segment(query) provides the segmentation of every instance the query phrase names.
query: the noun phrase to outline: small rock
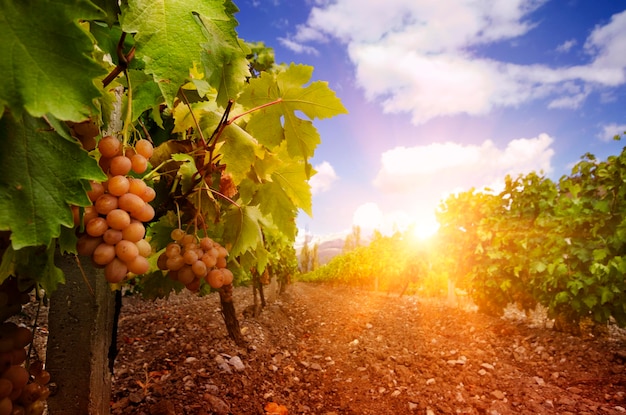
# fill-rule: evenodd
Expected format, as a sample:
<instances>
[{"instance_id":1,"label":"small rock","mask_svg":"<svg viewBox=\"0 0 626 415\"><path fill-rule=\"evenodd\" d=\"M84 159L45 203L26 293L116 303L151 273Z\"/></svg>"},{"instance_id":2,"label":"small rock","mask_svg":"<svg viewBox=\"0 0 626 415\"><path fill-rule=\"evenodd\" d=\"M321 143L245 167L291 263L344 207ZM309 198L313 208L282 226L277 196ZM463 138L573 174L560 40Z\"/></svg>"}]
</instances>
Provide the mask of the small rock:
<instances>
[{"instance_id":1,"label":"small rock","mask_svg":"<svg viewBox=\"0 0 626 415\"><path fill-rule=\"evenodd\" d=\"M355 346L359 344L359 340L357 339L355 339L348 344L351 346Z\"/></svg>"},{"instance_id":2,"label":"small rock","mask_svg":"<svg viewBox=\"0 0 626 415\"><path fill-rule=\"evenodd\" d=\"M203 399L208 403L210 411L216 414L221 415L226 415L230 412L230 408L228 404L218 397L208 393L203 394Z\"/></svg>"},{"instance_id":3,"label":"small rock","mask_svg":"<svg viewBox=\"0 0 626 415\"><path fill-rule=\"evenodd\" d=\"M408 402L408 407L410 411L414 411L418 409L419 405L413 402Z\"/></svg>"},{"instance_id":4,"label":"small rock","mask_svg":"<svg viewBox=\"0 0 626 415\"><path fill-rule=\"evenodd\" d=\"M545 386L545 382L543 378L537 376L535 377L534 378L535 382L540 386Z\"/></svg>"},{"instance_id":5,"label":"small rock","mask_svg":"<svg viewBox=\"0 0 626 415\"><path fill-rule=\"evenodd\" d=\"M626 408L625 408L621 406L616 406L613 408L619 412L623 412L622 413L626 412Z\"/></svg>"},{"instance_id":6,"label":"small rock","mask_svg":"<svg viewBox=\"0 0 626 415\"><path fill-rule=\"evenodd\" d=\"M495 390L490 393L492 397L496 398L494 399L502 400L506 397L505 396L503 392L499 390Z\"/></svg>"},{"instance_id":7,"label":"small rock","mask_svg":"<svg viewBox=\"0 0 626 415\"><path fill-rule=\"evenodd\" d=\"M197 361L199 360L195 357L188 357L185 359L185 363L192 363Z\"/></svg>"},{"instance_id":8,"label":"small rock","mask_svg":"<svg viewBox=\"0 0 626 415\"><path fill-rule=\"evenodd\" d=\"M150 406L149 414L153 415L176 415L174 404L169 400L163 400L155 403Z\"/></svg>"},{"instance_id":9,"label":"small rock","mask_svg":"<svg viewBox=\"0 0 626 415\"><path fill-rule=\"evenodd\" d=\"M432 409L428 408L426 410L426 415L435 415L435 413Z\"/></svg>"},{"instance_id":10,"label":"small rock","mask_svg":"<svg viewBox=\"0 0 626 415\"><path fill-rule=\"evenodd\" d=\"M494 370L495 368L494 366L488 363L483 363L482 362L481 367L488 370Z\"/></svg>"},{"instance_id":11,"label":"small rock","mask_svg":"<svg viewBox=\"0 0 626 415\"><path fill-rule=\"evenodd\" d=\"M310 369L314 370L321 371L322 369L321 365L317 363L314 363L310 365Z\"/></svg>"},{"instance_id":12,"label":"small rock","mask_svg":"<svg viewBox=\"0 0 626 415\"><path fill-rule=\"evenodd\" d=\"M144 398L144 394L143 393L139 391L134 391L136 392L131 392L129 395L129 399L131 403L137 404L142 402Z\"/></svg>"},{"instance_id":13,"label":"small rock","mask_svg":"<svg viewBox=\"0 0 626 415\"><path fill-rule=\"evenodd\" d=\"M163 330L157 330L155 334L159 336L165 334L165 331Z\"/></svg>"},{"instance_id":14,"label":"small rock","mask_svg":"<svg viewBox=\"0 0 626 415\"><path fill-rule=\"evenodd\" d=\"M401 391L399 390L394 390L396 391L392 392L391 397L395 397L394 398L399 396L401 393Z\"/></svg>"},{"instance_id":15,"label":"small rock","mask_svg":"<svg viewBox=\"0 0 626 415\"><path fill-rule=\"evenodd\" d=\"M228 363L232 366L234 367L237 372L242 372L245 370L245 366L239 356L233 356L233 357L229 359Z\"/></svg>"},{"instance_id":16,"label":"small rock","mask_svg":"<svg viewBox=\"0 0 626 415\"><path fill-rule=\"evenodd\" d=\"M431 385L435 384L435 379L433 378L431 378L426 381L426 385Z\"/></svg>"},{"instance_id":17,"label":"small rock","mask_svg":"<svg viewBox=\"0 0 626 415\"><path fill-rule=\"evenodd\" d=\"M485 369L480 369L478 372L479 375L484 376L488 373L487 372Z\"/></svg>"},{"instance_id":18,"label":"small rock","mask_svg":"<svg viewBox=\"0 0 626 415\"><path fill-rule=\"evenodd\" d=\"M373 325L369 323L368 323L365 325L366 329L372 329L373 327Z\"/></svg>"}]
</instances>

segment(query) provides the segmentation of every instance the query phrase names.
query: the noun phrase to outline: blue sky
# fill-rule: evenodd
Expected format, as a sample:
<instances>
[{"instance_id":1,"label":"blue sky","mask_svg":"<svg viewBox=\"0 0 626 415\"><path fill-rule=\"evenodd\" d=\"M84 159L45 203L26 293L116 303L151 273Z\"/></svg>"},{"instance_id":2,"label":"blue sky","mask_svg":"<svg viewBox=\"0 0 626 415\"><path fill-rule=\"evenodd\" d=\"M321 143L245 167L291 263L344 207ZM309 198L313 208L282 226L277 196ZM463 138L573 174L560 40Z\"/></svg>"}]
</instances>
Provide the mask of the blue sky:
<instances>
[{"instance_id":1,"label":"blue sky","mask_svg":"<svg viewBox=\"0 0 626 415\"><path fill-rule=\"evenodd\" d=\"M346 106L350 114L315 122L323 140L311 162L319 172L311 181L313 192L313 218L300 213L297 226L319 241L349 232L353 225L360 225L366 234L375 228L387 234L414 224L418 232L426 233L433 228L434 211L439 201L454 192L487 186L498 189L505 175L542 171L557 181L588 151L602 158L619 153L625 143L612 141L612 135L626 131L626 2L615 0L476 0L397 0L375 1L351 0L238 0L239 36L248 41L263 41L275 50L277 62L295 62L314 66L314 79L327 81Z\"/></svg>"}]
</instances>

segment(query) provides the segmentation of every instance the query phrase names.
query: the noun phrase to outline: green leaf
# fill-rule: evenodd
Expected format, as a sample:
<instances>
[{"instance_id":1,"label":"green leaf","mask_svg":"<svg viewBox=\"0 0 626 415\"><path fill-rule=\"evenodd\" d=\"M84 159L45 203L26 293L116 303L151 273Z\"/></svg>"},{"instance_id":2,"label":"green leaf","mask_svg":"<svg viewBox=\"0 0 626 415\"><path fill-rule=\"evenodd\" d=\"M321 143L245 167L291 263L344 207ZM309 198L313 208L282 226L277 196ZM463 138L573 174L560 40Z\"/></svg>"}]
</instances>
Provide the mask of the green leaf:
<instances>
[{"instance_id":1,"label":"green leaf","mask_svg":"<svg viewBox=\"0 0 626 415\"><path fill-rule=\"evenodd\" d=\"M142 296L147 299L153 300L159 298L167 298L173 291L178 293L184 288L183 284L177 281L174 281L159 270L148 274L145 274L140 277L139 276L142 289Z\"/></svg>"},{"instance_id":2,"label":"green leaf","mask_svg":"<svg viewBox=\"0 0 626 415\"><path fill-rule=\"evenodd\" d=\"M280 232L289 237L295 239L297 229L294 219L296 208L294 204L280 184L276 182L270 182L260 185L251 203L258 205L262 213L267 216L271 215L272 221L276 226Z\"/></svg>"},{"instance_id":3,"label":"green leaf","mask_svg":"<svg viewBox=\"0 0 626 415\"><path fill-rule=\"evenodd\" d=\"M70 205L87 206L91 204L86 194L85 188L88 180L106 180L106 176L95 161L77 143L62 138L41 119L33 118L26 114L20 119L15 119L11 113L0 119L0 141L2 148L0 155L0 199L0 230L12 230L12 244L16 250L26 246L49 245L52 238L59 237L62 225L69 228L74 226Z\"/></svg>"},{"instance_id":4,"label":"green leaf","mask_svg":"<svg viewBox=\"0 0 626 415\"><path fill-rule=\"evenodd\" d=\"M220 138L224 140L219 150L222 155L221 163L227 166L226 171L232 175L234 181L238 183L246 177L252 166L255 161L255 150L258 145L255 139L237 125L231 124L224 129Z\"/></svg>"},{"instance_id":5,"label":"green leaf","mask_svg":"<svg viewBox=\"0 0 626 415\"><path fill-rule=\"evenodd\" d=\"M60 119L76 121L80 121L97 112L93 101L100 96L100 92L94 84L94 79L107 73L92 57L95 45L88 32L78 24L80 20L100 19L104 17L103 12L88 1L80 0L65 2L42 0L24 1L0 0L0 67L0 107L7 106L14 112L18 114L24 109L34 116L42 116L49 113Z\"/></svg>"},{"instance_id":6,"label":"green leaf","mask_svg":"<svg viewBox=\"0 0 626 415\"><path fill-rule=\"evenodd\" d=\"M302 210L309 215L312 215L311 191L308 182L308 178L305 172L305 168L304 163L296 161L289 163L286 162L279 166L271 176L273 181L278 184L289 197L294 205Z\"/></svg>"},{"instance_id":7,"label":"green leaf","mask_svg":"<svg viewBox=\"0 0 626 415\"><path fill-rule=\"evenodd\" d=\"M179 153L180 154L173 154L172 159L176 161L183 162L179 168L178 173L181 183L181 189L183 193L187 193L193 186L193 179L197 172L198 171L193 158L191 155Z\"/></svg>"},{"instance_id":8,"label":"green leaf","mask_svg":"<svg viewBox=\"0 0 626 415\"><path fill-rule=\"evenodd\" d=\"M271 149L281 144L283 137L287 140L290 157L300 157L307 159L313 156L313 150L319 142L319 137L309 124L295 115L297 111L304 113L310 120L327 118L348 112L326 82L317 81L305 86L311 79L313 67L293 64L279 73L264 73L258 78L251 79L248 87L244 91L239 99L239 103L249 108L260 107L270 103L274 103L253 113L246 129L264 145Z\"/></svg>"},{"instance_id":9,"label":"green leaf","mask_svg":"<svg viewBox=\"0 0 626 415\"><path fill-rule=\"evenodd\" d=\"M220 44L232 42L226 30L212 32L213 38L207 38L205 27L212 24L222 27L229 24L234 25L222 2L194 0L187 1L163 0L130 0L122 10L120 21L122 29L129 33L135 33L136 59L143 61L147 73L153 75L155 81L159 86L167 104L171 109L179 89L189 77L189 73L195 64L200 64L204 54L220 51Z\"/></svg>"},{"instance_id":10,"label":"green leaf","mask_svg":"<svg viewBox=\"0 0 626 415\"><path fill-rule=\"evenodd\" d=\"M255 248L262 239L260 224L262 219L262 215L258 208L254 206L246 206L239 208L232 206L226 213L223 218L224 222L224 231L223 238L227 241L232 242L232 246L229 249L229 255L235 257L240 255L246 251Z\"/></svg>"}]
</instances>

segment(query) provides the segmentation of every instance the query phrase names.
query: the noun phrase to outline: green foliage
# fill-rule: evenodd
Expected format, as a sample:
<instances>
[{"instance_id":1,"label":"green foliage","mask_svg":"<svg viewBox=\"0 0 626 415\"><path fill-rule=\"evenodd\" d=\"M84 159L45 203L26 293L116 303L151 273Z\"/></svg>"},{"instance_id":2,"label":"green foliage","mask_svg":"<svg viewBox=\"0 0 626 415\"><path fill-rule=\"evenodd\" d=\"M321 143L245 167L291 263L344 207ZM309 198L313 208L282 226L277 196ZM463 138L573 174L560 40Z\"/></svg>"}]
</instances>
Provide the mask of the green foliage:
<instances>
[{"instance_id":1,"label":"green foliage","mask_svg":"<svg viewBox=\"0 0 626 415\"><path fill-rule=\"evenodd\" d=\"M91 120L104 131L110 130L115 120L124 122L121 131L111 130L126 146L141 138L153 139L155 151L143 180L158 191L153 205L157 214L147 233L154 251L159 254L169 241L169 232L179 225L188 232L210 236L229 250L228 266L239 281L246 281L252 268L262 271L269 267L285 281L295 272L295 251L291 248L296 236L295 218L299 209L311 213L311 195L308 181L315 172L308 161L321 141L313 122L347 112L327 83L312 80L312 68L303 65L275 66L273 51L262 44L248 45L237 36L236 5L231 1L132 0L121 2L76 0L69 5L41 0L25 3L0 0L0 49L2 53L0 89L0 230L10 232L10 247L3 249L0 281L10 275L30 278L51 292L63 279L50 255L59 247L65 252L72 251L77 237L70 206L90 206L86 193L90 180L101 181L107 179L96 163L100 152L86 153L68 132L66 123ZM163 296L180 288L156 270L156 255L150 258L151 272L133 278L133 283L149 297ZM121 92L122 116L110 114ZM111 72L104 89L99 88L107 71ZM33 251L39 253L38 261L31 261Z\"/></svg>"},{"instance_id":2,"label":"green foliage","mask_svg":"<svg viewBox=\"0 0 626 415\"><path fill-rule=\"evenodd\" d=\"M505 179L505 189L498 195L468 192L453 196L444 203L439 213L442 233L452 261L461 264L452 278L471 291L472 298L485 311L499 315L507 304L515 303L528 310L538 304L546 306L552 315L558 315L575 324L582 318L590 317L601 324L612 317L622 326L626 326L626 283L623 276L626 266L623 259L626 252L626 148L619 154L601 162L588 153L573 169L571 175L562 177L557 184L535 173Z\"/></svg>"},{"instance_id":3,"label":"green foliage","mask_svg":"<svg viewBox=\"0 0 626 415\"><path fill-rule=\"evenodd\" d=\"M95 101L101 94L93 82L99 77L104 75L105 71L94 58L94 43L88 32L81 26L80 21L104 18L104 13L88 1L82 0L66 3L46 0L24 1L1 0L0 8L0 74L0 118L6 105L18 119L23 109L36 118L49 113L62 120L80 121L97 112Z\"/></svg>"},{"instance_id":4,"label":"green foliage","mask_svg":"<svg viewBox=\"0 0 626 415\"><path fill-rule=\"evenodd\" d=\"M19 119L11 113L7 113L0 121L0 141L2 148L0 155L0 229L12 232L11 240L14 249L18 250L28 246L51 245L52 239L60 236L61 226L70 228L74 227L70 205L86 206L91 204L85 192L89 180L102 180L106 177L95 161L74 141L63 138L42 119L32 117L24 112Z\"/></svg>"},{"instance_id":5,"label":"green foliage","mask_svg":"<svg viewBox=\"0 0 626 415\"><path fill-rule=\"evenodd\" d=\"M358 246L335 257L327 264L311 272L299 276L299 280L314 282L339 283L366 289L372 289L398 293L417 292L422 295L437 296L442 295L447 280L443 280L431 272L431 256L435 253L425 245L417 242L410 236L411 232L397 233L390 237L376 233L374 238L368 245Z\"/></svg>"}]
</instances>

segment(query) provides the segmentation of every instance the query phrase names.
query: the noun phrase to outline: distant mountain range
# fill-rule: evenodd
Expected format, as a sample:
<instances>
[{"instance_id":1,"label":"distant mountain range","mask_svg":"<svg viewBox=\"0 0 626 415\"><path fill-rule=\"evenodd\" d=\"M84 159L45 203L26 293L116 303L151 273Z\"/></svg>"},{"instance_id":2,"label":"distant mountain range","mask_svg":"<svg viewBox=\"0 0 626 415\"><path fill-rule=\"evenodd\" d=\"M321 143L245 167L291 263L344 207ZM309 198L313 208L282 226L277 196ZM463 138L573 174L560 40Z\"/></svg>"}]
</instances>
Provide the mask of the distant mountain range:
<instances>
[{"instance_id":1,"label":"distant mountain range","mask_svg":"<svg viewBox=\"0 0 626 415\"><path fill-rule=\"evenodd\" d=\"M342 253L345 241L341 238L322 242L318 247L318 260L320 265L323 265L327 263L334 257Z\"/></svg>"}]
</instances>

